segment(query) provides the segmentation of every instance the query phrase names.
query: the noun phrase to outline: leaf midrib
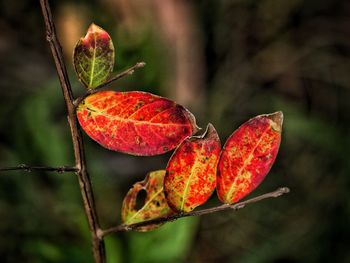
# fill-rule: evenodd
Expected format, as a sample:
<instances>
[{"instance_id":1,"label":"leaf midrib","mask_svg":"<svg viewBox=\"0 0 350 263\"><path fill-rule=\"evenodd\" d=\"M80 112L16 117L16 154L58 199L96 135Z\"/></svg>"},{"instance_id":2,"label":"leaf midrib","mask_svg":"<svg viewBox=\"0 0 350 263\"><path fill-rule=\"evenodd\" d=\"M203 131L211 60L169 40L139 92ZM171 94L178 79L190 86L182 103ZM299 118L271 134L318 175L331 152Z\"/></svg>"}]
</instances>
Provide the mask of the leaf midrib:
<instances>
[{"instance_id":1,"label":"leaf midrib","mask_svg":"<svg viewBox=\"0 0 350 263\"><path fill-rule=\"evenodd\" d=\"M263 138L266 134L267 131L270 127L270 123L268 126L263 132L260 138L255 146L250 152L248 158L244 161L243 165L239 171L237 176L236 176L234 181L232 183L229 190L226 195L226 199L227 201L231 200L229 198L232 194L234 187L235 184L233 183L237 180L235 179L241 176L243 171L250 162L253 157L253 154L261 142Z\"/></svg>"},{"instance_id":2,"label":"leaf midrib","mask_svg":"<svg viewBox=\"0 0 350 263\"><path fill-rule=\"evenodd\" d=\"M93 79L94 72L95 68L96 52L96 35L97 34L93 33L94 41L94 46L93 50L92 63L90 73L89 83L89 87L92 87Z\"/></svg>"},{"instance_id":3,"label":"leaf midrib","mask_svg":"<svg viewBox=\"0 0 350 263\"><path fill-rule=\"evenodd\" d=\"M92 114L101 114L101 115L106 117L111 120L118 120L122 122L132 122L136 124L144 124L158 126L181 126L179 127L185 126L183 127L190 125L190 124L169 123L159 123L147 121L142 121L133 119L118 117L120 116L113 116L106 113L101 113L100 111L89 108L91 107L86 107L91 113Z\"/></svg>"},{"instance_id":4,"label":"leaf midrib","mask_svg":"<svg viewBox=\"0 0 350 263\"><path fill-rule=\"evenodd\" d=\"M186 183L186 184L183 195L182 196L182 200L180 210L183 211L183 208L185 203L185 199L187 199L188 195L189 188L190 182L192 178L194 173L194 169L198 167L198 163L199 163L197 159L196 157L195 164L192 166L190 175ZM203 143L199 151L200 152L202 151L203 147L204 144Z\"/></svg>"},{"instance_id":5,"label":"leaf midrib","mask_svg":"<svg viewBox=\"0 0 350 263\"><path fill-rule=\"evenodd\" d=\"M140 209L132 216L125 222L125 224L129 224L130 220L131 221L145 209L163 190L163 187L155 193L144 205L141 209Z\"/></svg>"}]
</instances>

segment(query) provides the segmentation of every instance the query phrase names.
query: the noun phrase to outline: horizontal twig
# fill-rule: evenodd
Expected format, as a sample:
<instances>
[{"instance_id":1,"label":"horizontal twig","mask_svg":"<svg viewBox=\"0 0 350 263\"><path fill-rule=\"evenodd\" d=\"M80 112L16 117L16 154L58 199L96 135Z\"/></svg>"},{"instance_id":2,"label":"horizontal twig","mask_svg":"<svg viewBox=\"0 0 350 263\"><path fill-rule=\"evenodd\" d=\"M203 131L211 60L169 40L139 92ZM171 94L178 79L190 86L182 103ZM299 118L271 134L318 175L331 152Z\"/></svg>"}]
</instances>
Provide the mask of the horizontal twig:
<instances>
[{"instance_id":1,"label":"horizontal twig","mask_svg":"<svg viewBox=\"0 0 350 263\"><path fill-rule=\"evenodd\" d=\"M76 172L79 170L75 167L67 166L54 167L40 166L32 166L24 164L20 164L20 165L12 167L0 167L0 172L12 171L16 171L21 170L27 172L37 171L54 172L62 173L71 172Z\"/></svg>"},{"instance_id":2,"label":"horizontal twig","mask_svg":"<svg viewBox=\"0 0 350 263\"><path fill-rule=\"evenodd\" d=\"M98 233L101 239L102 238L107 235L118 232L124 232L133 230L139 227L156 224L174 221L180 218L188 217L193 216L199 216L213 213L225 210L229 210L231 209L236 211L243 208L248 204L254 203L270 198L275 198L290 192L290 189L286 187L281 187L274 191L234 204L230 205L229 204L225 204L215 207L184 213L180 213L172 215L167 217L163 217L128 225L123 224L103 230L100 230Z\"/></svg>"},{"instance_id":3,"label":"horizontal twig","mask_svg":"<svg viewBox=\"0 0 350 263\"><path fill-rule=\"evenodd\" d=\"M110 78L105 82L99 86L93 89L89 89L86 94L76 99L74 102L75 107L76 107L88 96L97 92L101 89L107 86L113 82L126 76L133 74L135 70L141 68L145 66L147 64L144 62L138 62L133 66L115 75Z\"/></svg>"}]
</instances>

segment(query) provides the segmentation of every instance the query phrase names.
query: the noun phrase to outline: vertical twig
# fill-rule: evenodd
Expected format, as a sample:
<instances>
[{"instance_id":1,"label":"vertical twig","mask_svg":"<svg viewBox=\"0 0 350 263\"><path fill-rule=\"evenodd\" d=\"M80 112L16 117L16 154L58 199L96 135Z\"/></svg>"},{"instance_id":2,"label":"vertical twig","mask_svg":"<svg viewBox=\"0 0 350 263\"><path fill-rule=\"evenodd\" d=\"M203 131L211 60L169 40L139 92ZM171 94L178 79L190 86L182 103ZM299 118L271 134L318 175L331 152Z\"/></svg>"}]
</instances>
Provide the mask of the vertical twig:
<instances>
[{"instance_id":1,"label":"vertical twig","mask_svg":"<svg viewBox=\"0 0 350 263\"><path fill-rule=\"evenodd\" d=\"M71 87L63 57L61 45L57 37L54 23L48 0L40 0L41 6L46 28L46 37L51 49L64 98L67 110L68 118L73 144L76 166L78 170L76 173L78 178L85 211L88 221L92 237L92 246L94 258L96 263L105 263L105 252L103 239L99 237L100 228L96 211L92 188L89 176L87 171L82 136L77 122L76 113L74 105L74 101Z\"/></svg>"}]
</instances>

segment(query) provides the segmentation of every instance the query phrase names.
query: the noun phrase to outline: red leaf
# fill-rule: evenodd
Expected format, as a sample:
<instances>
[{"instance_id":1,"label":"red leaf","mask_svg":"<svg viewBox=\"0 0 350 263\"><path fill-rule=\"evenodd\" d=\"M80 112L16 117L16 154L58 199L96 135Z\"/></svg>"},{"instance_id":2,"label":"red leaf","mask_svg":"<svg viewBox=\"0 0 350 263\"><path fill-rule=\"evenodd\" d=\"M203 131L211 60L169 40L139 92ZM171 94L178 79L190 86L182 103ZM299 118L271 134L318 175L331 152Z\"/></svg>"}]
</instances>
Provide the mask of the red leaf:
<instances>
[{"instance_id":1,"label":"red leaf","mask_svg":"<svg viewBox=\"0 0 350 263\"><path fill-rule=\"evenodd\" d=\"M220 140L214 127L210 124L209 124L205 133L201 136L194 136L186 139L176 150L169 161L166 170L166 174L164 184L164 190L168 203L174 210L187 212L192 210L196 207L206 202L215 188L216 184L216 177L217 165L221 148Z\"/></svg>"},{"instance_id":2,"label":"red leaf","mask_svg":"<svg viewBox=\"0 0 350 263\"><path fill-rule=\"evenodd\" d=\"M122 220L124 224L128 225L136 223L150 220L171 215L173 212L168 205L164 195L163 189L163 185L165 170L157 170L149 173L143 181L135 183L131 189L127 193L123 201L122 210ZM141 208L137 209L137 199L139 194L142 190L146 191L147 195ZM160 226L162 224L153 224L147 226L139 227L135 230L142 232L152 230Z\"/></svg>"},{"instance_id":3,"label":"red leaf","mask_svg":"<svg viewBox=\"0 0 350 263\"><path fill-rule=\"evenodd\" d=\"M217 188L218 197L222 202L230 204L236 202L247 195L259 185L269 171L276 158L280 144L283 118L282 112L265 115L261 115L251 119L242 125L230 136L225 144L221 154L218 167Z\"/></svg>"},{"instance_id":4,"label":"red leaf","mask_svg":"<svg viewBox=\"0 0 350 263\"><path fill-rule=\"evenodd\" d=\"M168 99L148 93L136 91L129 92L102 91L89 96L78 106L77 115L81 126L88 135L103 146L109 149L126 153L137 155L147 156L161 154L170 151L183 141L187 137L199 130L195 123L195 118L191 113L181 106Z\"/></svg>"}]
</instances>

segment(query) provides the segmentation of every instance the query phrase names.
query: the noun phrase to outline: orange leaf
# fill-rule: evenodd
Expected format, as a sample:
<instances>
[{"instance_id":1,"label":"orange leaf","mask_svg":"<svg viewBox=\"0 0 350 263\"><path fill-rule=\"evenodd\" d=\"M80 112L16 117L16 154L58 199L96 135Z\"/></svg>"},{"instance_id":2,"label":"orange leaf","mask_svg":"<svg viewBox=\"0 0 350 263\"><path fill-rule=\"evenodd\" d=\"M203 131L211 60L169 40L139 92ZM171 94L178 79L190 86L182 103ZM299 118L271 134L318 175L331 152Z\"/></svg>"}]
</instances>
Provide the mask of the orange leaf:
<instances>
[{"instance_id":1,"label":"orange leaf","mask_svg":"<svg viewBox=\"0 0 350 263\"><path fill-rule=\"evenodd\" d=\"M209 124L205 133L201 136L194 136L186 139L176 150L169 161L166 170L166 174L164 184L164 189L168 203L174 210L188 212L192 210L196 207L206 202L215 188L216 184L216 175L217 167L221 146L219 137L214 127L210 124Z\"/></svg>"},{"instance_id":2,"label":"orange leaf","mask_svg":"<svg viewBox=\"0 0 350 263\"><path fill-rule=\"evenodd\" d=\"M261 115L251 119L242 125L230 136L225 144L221 154L218 167L217 188L218 197L222 202L230 204L236 202L247 195L259 185L269 171L276 158L280 144L283 118L282 112L265 115Z\"/></svg>"},{"instance_id":3,"label":"orange leaf","mask_svg":"<svg viewBox=\"0 0 350 263\"><path fill-rule=\"evenodd\" d=\"M164 196L163 187L163 183L165 172L165 170L157 170L149 173L143 181L135 183L131 189L127 193L123 201L122 208L122 220L124 224L128 225L140 222L154 219L171 215L173 212L168 205ZM147 195L144 201L144 205L139 209L136 208L138 195L142 190L146 191ZM155 229L162 224L154 224L150 225L136 228L137 231L144 232Z\"/></svg>"},{"instance_id":4,"label":"orange leaf","mask_svg":"<svg viewBox=\"0 0 350 263\"><path fill-rule=\"evenodd\" d=\"M89 136L103 146L109 149L126 153L137 155L147 156L161 154L172 150L186 138L196 132L198 128L195 123L195 118L188 110L170 100L149 93L136 91L128 92L101 91L89 96L78 106L77 115L80 125Z\"/></svg>"}]
</instances>

